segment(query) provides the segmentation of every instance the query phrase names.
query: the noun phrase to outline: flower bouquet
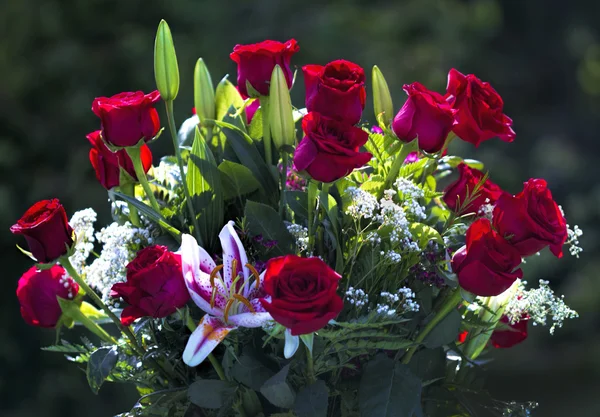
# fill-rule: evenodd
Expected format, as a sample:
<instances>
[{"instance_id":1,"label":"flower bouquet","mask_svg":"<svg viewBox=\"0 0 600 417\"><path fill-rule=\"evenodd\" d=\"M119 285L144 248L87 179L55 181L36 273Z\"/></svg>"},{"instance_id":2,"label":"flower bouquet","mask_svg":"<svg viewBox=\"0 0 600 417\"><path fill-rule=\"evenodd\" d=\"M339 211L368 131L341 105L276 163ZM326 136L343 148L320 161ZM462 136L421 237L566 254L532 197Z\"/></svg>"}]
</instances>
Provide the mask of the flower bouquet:
<instances>
[{"instance_id":1,"label":"flower bouquet","mask_svg":"<svg viewBox=\"0 0 600 417\"><path fill-rule=\"evenodd\" d=\"M300 48L295 40L235 46L230 58L238 64L237 86L225 77L215 87L205 63L199 58L194 71L194 114L178 128L172 111L181 81L170 27L162 20L156 36L154 68L158 91L127 93L94 99L91 110L100 118L100 129L88 135L91 164L101 185L108 191L114 222L96 231L94 210L76 211L68 221L66 210L56 198L35 203L10 230L24 237L34 264L19 280L17 292L23 318L30 325L56 329L57 343L43 349L64 354L84 370L90 387L96 394L105 382L135 384L140 400L121 416L283 416L311 417L528 416L536 403L499 402L482 389L478 373L488 348L507 348L526 339L528 324L551 324L550 332L577 315L543 280L531 288L524 280L524 260L547 248L559 258L565 245L577 257L579 228L568 226L544 179L530 179L516 195L491 181L481 162L447 154L453 139L478 145L495 137L510 143L516 137L498 92L475 76L450 69L446 94L437 94L417 82L403 87L408 97L396 115L382 71L373 66L371 84L377 126L361 123L367 94L365 73L362 67L345 60L301 67L306 91L304 107L292 107L290 91L297 79L290 62ZM171 135L175 154L153 162L152 141ZM77 324L91 331L90 336L68 341L62 336ZM164 134L155 105L164 101L169 134Z\"/></svg>"}]
</instances>

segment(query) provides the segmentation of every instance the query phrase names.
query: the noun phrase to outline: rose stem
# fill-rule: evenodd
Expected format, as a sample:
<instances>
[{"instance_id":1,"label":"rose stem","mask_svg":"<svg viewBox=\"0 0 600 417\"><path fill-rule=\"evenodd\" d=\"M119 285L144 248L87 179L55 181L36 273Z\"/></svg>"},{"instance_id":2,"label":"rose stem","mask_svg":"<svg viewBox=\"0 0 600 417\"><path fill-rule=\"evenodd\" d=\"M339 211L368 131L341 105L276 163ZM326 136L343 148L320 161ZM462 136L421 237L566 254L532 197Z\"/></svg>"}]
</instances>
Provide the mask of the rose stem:
<instances>
[{"instance_id":1,"label":"rose stem","mask_svg":"<svg viewBox=\"0 0 600 417\"><path fill-rule=\"evenodd\" d=\"M199 244L202 245L202 241L198 224L190 194L188 188L181 155L174 117L173 106L173 101L168 99L165 103L169 127L178 164L181 176L186 203L188 210L188 212L191 217L192 224L194 229L194 233Z\"/></svg>"},{"instance_id":2,"label":"rose stem","mask_svg":"<svg viewBox=\"0 0 600 417\"><path fill-rule=\"evenodd\" d=\"M314 221L316 204L318 188L318 183L310 178L308 181L308 236L309 242L307 250L307 253L312 253L314 246L315 237L314 230Z\"/></svg>"},{"instance_id":3,"label":"rose stem","mask_svg":"<svg viewBox=\"0 0 600 417\"><path fill-rule=\"evenodd\" d=\"M414 346L410 348L402 358L401 363L408 364L415 352L426 337L435 327L438 324L455 308L459 305L462 300L462 296L460 289L456 288L448 297L441 306L439 310L433 318L418 335L414 342Z\"/></svg>"},{"instance_id":4,"label":"rose stem","mask_svg":"<svg viewBox=\"0 0 600 417\"><path fill-rule=\"evenodd\" d=\"M144 190L147 197L150 202L152 207L156 212L158 214L160 214L160 207L148 182L144 169L142 165L140 153L141 153L139 145L132 147L125 147L127 153L130 157L133 163L135 172L138 179Z\"/></svg>"},{"instance_id":5,"label":"rose stem","mask_svg":"<svg viewBox=\"0 0 600 417\"><path fill-rule=\"evenodd\" d=\"M285 221L285 193L287 180L287 176L288 156L287 152L283 150L281 153L282 159L281 185L280 203L279 210L280 217Z\"/></svg>"},{"instance_id":6,"label":"rose stem","mask_svg":"<svg viewBox=\"0 0 600 417\"><path fill-rule=\"evenodd\" d=\"M128 202L127 203L130 213L129 217L133 226L140 227L141 224L138 212L134 205ZM129 182L118 186L123 194L130 196L135 199L135 185Z\"/></svg>"},{"instance_id":7,"label":"rose stem","mask_svg":"<svg viewBox=\"0 0 600 417\"><path fill-rule=\"evenodd\" d=\"M316 382L316 380L314 370L314 365L312 353L310 349L305 345L306 354L307 360L307 370L309 382L312 384L312 383Z\"/></svg>"},{"instance_id":8,"label":"rose stem","mask_svg":"<svg viewBox=\"0 0 600 417\"><path fill-rule=\"evenodd\" d=\"M66 270L69 274L79 285L89 297L93 300L96 305L104 311L124 335L130 340L132 347L139 356L143 358L146 352L137 342L137 340L129 328L123 325L120 320L116 316L85 281L81 277L74 268L67 256L59 257L59 262ZM167 376L167 379L175 379L172 373L168 371L155 360L151 359L154 365Z\"/></svg>"},{"instance_id":9,"label":"rose stem","mask_svg":"<svg viewBox=\"0 0 600 417\"><path fill-rule=\"evenodd\" d=\"M267 166L271 166L272 162L272 156L270 130L268 115L268 97L262 95L259 100L260 100L260 106L262 110L262 116L263 138L263 142L265 154L265 159Z\"/></svg>"},{"instance_id":10,"label":"rose stem","mask_svg":"<svg viewBox=\"0 0 600 417\"><path fill-rule=\"evenodd\" d=\"M226 381L227 379L225 375L224 371L220 363L212 353L208 353L208 358L217 374L221 380ZM187 316L186 325L193 334L197 327L192 318L188 314Z\"/></svg>"}]
</instances>

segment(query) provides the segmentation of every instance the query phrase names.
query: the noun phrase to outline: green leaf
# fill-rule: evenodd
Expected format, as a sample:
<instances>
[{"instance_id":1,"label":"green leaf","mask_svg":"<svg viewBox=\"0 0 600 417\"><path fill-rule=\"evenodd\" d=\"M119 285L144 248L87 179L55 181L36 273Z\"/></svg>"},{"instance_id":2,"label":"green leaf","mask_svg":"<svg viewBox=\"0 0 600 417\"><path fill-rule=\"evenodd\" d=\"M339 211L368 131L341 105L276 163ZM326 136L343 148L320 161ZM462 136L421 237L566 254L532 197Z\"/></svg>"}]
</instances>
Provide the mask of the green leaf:
<instances>
[{"instance_id":1,"label":"green leaf","mask_svg":"<svg viewBox=\"0 0 600 417\"><path fill-rule=\"evenodd\" d=\"M240 94L234 85L225 76L219 83L217 86L215 96L216 118L218 120L222 120L225 115L227 115L231 107L237 110L244 106L244 102Z\"/></svg>"},{"instance_id":2,"label":"green leaf","mask_svg":"<svg viewBox=\"0 0 600 417\"><path fill-rule=\"evenodd\" d=\"M418 241L420 249L423 249L427 246L428 242L432 240L441 245L444 245L443 240L439 232L432 227L421 223L412 223L410 226L410 230L412 235Z\"/></svg>"},{"instance_id":3,"label":"green leaf","mask_svg":"<svg viewBox=\"0 0 600 417\"><path fill-rule=\"evenodd\" d=\"M266 381L274 375L274 372L268 368L254 356L248 352L239 357L239 359L233 366L231 370L231 376L237 381L256 391L259 391Z\"/></svg>"},{"instance_id":4,"label":"green leaf","mask_svg":"<svg viewBox=\"0 0 600 417\"><path fill-rule=\"evenodd\" d=\"M308 193L301 191L284 191L285 195L285 201L296 217L299 217L299 220L308 220ZM298 223L300 222L297 220L295 221Z\"/></svg>"},{"instance_id":5,"label":"green leaf","mask_svg":"<svg viewBox=\"0 0 600 417\"><path fill-rule=\"evenodd\" d=\"M261 185L248 168L240 164L225 160L217 167L220 172L224 195L224 200L232 199L253 192L262 187Z\"/></svg>"},{"instance_id":6,"label":"green leaf","mask_svg":"<svg viewBox=\"0 0 600 417\"><path fill-rule=\"evenodd\" d=\"M421 349L413 356L408 365L412 373L423 381L431 380L436 378L443 377L445 373L445 368L446 364L444 351L441 347L437 349Z\"/></svg>"},{"instance_id":7,"label":"green leaf","mask_svg":"<svg viewBox=\"0 0 600 417\"><path fill-rule=\"evenodd\" d=\"M112 347L103 347L98 349L91 354L88 362L86 374L89 385L93 392L97 394L101 386L108 377L116 365L118 358L118 353L116 348Z\"/></svg>"},{"instance_id":8,"label":"green leaf","mask_svg":"<svg viewBox=\"0 0 600 417\"><path fill-rule=\"evenodd\" d=\"M226 381L216 380L208 380L200 379L191 384L188 389L188 399L194 404L202 408L217 409L221 408L231 396L235 395L236 385Z\"/></svg>"},{"instance_id":9,"label":"green leaf","mask_svg":"<svg viewBox=\"0 0 600 417\"><path fill-rule=\"evenodd\" d=\"M260 389L260 391L271 404L281 408L289 408L293 407L295 398L296 396L290 385L286 381L289 370L289 364L282 368L279 372L265 382Z\"/></svg>"},{"instance_id":10,"label":"green leaf","mask_svg":"<svg viewBox=\"0 0 600 417\"><path fill-rule=\"evenodd\" d=\"M443 320L434 327L432 331L428 334L422 344L429 349L433 349L453 342L457 339L461 322L461 316L458 310L452 310Z\"/></svg>"},{"instance_id":11,"label":"green leaf","mask_svg":"<svg viewBox=\"0 0 600 417\"><path fill-rule=\"evenodd\" d=\"M277 245L272 248L270 252L275 256L280 256L288 254L295 253L295 241L276 211L269 206L248 200L245 209L245 215L247 222L249 231L252 236L262 236L264 240L276 241Z\"/></svg>"},{"instance_id":12,"label":"green leaf","mask_svg":"<svg viewBox=\"0 0 600 417\"><path fill-rule=\"evenodd\" d=\"M295 401L294 410L295 414L299 417L327 417L328 401L329 392L325 382L321 380L317 380L317 381L299 391Z\"/></svg>"},{"instance_id":13,"label":"green leaf","mask_svg":"<svg viewBox=\"0 0 600 417\"><path fill-rule=\"evenodd\" d=\"M385 355L381 354L367 364L360 383L359 396L360 411L362 417L411 417L420 406L421 386L421 381L411 373L407 366L396 362Z\"/></svg>"}]
</instances>

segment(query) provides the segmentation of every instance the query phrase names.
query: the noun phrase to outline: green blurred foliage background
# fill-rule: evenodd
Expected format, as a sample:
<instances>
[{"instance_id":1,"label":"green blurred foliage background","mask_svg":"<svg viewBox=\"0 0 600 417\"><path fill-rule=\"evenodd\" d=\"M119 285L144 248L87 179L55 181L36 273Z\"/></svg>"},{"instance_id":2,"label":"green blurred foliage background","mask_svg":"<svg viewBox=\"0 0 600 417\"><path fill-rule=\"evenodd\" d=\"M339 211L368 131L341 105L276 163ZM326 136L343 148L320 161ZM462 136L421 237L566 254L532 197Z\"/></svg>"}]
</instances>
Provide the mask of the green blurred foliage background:
<instances>
[{"instance_id":1,"label":"green blurred foliage background","mask_svg":"<svg viewBox=\"0 0 600 417\"><path fill-rule=\"evenodd\" d=\"M600 211L599 157L600 99L600 32L597 25L600 3L592 0L566 3L556 0L329 0L246 1L152 0L3 0L0 4L0 231L3 274L0 284L0 415L5 417L62 416L106 417L132 407L137 397L133 387L108 385L95 397L87 387L84 374L57 354L43 352L38 348L53 343L54 333L27 327L21 319L15 294L17 278L31 265L15 248L16 239L7 229L37 199L59 197L70 213L89 206L98 210L101 224L108 222L107 195L96 181L88 159L87 133L98 128L98 121L89 109L94 97L126 91L153 90L153 39L159 19L165 18L173 30L183 84L175 108L179 122L190 115L192 104L192 70L197 57L205 58L216 82L227 72L235 79L235 65L227 57L235 44L296 37L302 48L292 61L297 67L309 63L324 63L337 58L352 60L369 69L377 63L390 83L397 110L404 102L403 84L418 80L433 89L444 91L447 72L452 66L490 82L505 99L505 112L514 119L517 140L511 144L489 140L477 149L454 142L451 151L484 161L494 182L515 193L529 177L546 177L570 224L584 228L582 260L576 261L567 254L560 262L546 252L525 265L527 281L548 280L582 316L550 337L545 329L532 328L527 342L510 350L493 352L497 360L489 364L488 386L499 398L540 401L539 417L571 416L594 417L600 416L600 404L595 397L600 386L599 281L595 272L600 268L598 223ZM156 158L171 151L166 138L151 146ZM293 90L294 103L303 103L302 84ZM364 117L374 120L369 102Z\"/></svg>"}]
</instances>

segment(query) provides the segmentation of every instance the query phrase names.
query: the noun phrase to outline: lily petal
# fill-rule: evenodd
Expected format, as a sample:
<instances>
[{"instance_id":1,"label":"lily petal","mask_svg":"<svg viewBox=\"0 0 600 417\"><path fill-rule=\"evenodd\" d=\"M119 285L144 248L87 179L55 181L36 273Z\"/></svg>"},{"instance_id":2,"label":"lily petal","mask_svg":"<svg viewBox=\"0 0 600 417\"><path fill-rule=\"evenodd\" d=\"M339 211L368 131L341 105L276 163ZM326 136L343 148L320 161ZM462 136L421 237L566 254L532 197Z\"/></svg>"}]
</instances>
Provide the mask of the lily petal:
<instances>
[{"instance_id":1,"label":"lily petal","mask_svg":"<svg viewBox=\"0 0 600 417\"><path fill-rule=\"evenodd\" d=\"M294 356L294 355L298 349L300 341L298 336L292 336L290 329L285 329L285 337L284 358L289 359Z\"/></svg>"},{"instance_id":2,"label":"lily petal","mask_svg":"<svg viewBox=\"0 0 600 417\"><path fill-rule=\"evenodd\" d=\"M233 221L229 221L223 228L219 235L223 251L223 265L224 263L223 273L224 281L227 289L231 288L232 281L239 273L243 273L243 280L239 280L236 286L239 288L248 280L250 273L249 269L245 265L249 262L244 248L242 243L235 230ZM236 271L232 271L232 265L234 259L236 262Z\"/></svg>"},{"instance_id":3,"label":"lily petal","mask_svg":"<svg viewBox=\"0 0 600 417\"><path fill-rule=\"evenodd\" d=\"M233 326L228 326L220 319L205 315L195 331L193 332L188 341L185 349L183 353L183 360L189 367L194 367L203 362L206 358L227 335L232 330L236 328Z\"/></svg>"},{"instance_id":4,"label":"lily petal","mask_svg":"<svg viewBox=\"0 0 600 417\"><path fill-rule=\"evenodd\" d=\"M236 314L228 317L228 322L238 327L255 328L260 327L267 322L273 319L270 313L264 312L246 312L244 313Z\"/></svg>"}]
</instances>

